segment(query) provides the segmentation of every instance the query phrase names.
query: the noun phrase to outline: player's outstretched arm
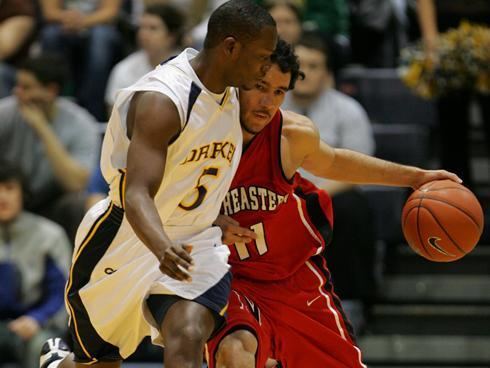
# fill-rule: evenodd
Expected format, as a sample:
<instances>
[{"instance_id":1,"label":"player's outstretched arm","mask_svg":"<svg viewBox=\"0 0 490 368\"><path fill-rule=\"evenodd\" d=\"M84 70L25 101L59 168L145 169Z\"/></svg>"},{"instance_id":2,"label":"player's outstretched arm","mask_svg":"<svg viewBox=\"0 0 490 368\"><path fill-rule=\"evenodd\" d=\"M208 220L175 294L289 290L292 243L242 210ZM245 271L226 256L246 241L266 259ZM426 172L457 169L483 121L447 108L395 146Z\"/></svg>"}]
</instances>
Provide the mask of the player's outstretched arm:
<instances>
[{"instance_id":1,"label":"player's outstretched arm","mask_svg":"<svg viewBox=\"0 0 490 368\"><path fill-rule=\"evenodd\" d=\"M312 153L305 158L302 167L306 170L317 176L334 180L358 184L371 184L408 187L417 188L428 182L435 180L449 179L459 183L462 180L454 174L443 170L425 170L417 167L402 165L383 160L350 150L344 149L334 149L321 140L318 150Z\"/></svg>"},{"instance_id":2,"label":"player's outstretched arm","mask_svg":"<svg viewBox=\"0 0 490 368\"><path fill-rule=\"evenodd\" d=\"M180 121L178 112L172 101L164 95L156 92L142 92L136 94L131 101L128 113L128 136L131 140L128 151L127 164L127 181L125 195L125 206L126 216L136 234L160 261L160 270L172 278L183 281L191 281L188 271L192 264L192 259L183 246L173 244L166 234L154 202L154 198L159 188L164 174L167 152L169 144L180 132Z\"/></svg>"},{"instance_id":3,"label":"player's outstretched arm","mask_svg":"<svg viewBox=\"0 0 490 368\"><path fill-rule=\"evenodd\" d=\"M283 111L283 138L281 153L284 173L290 178L300 166L314 175L322 178L355 184L372 184L392 186L400 186L417 188L428 182L435 180L449 179L458 182L462 182L455 174L442 170L424 170L420 168L398 164L376 158L347 149L336 149L321 141L316 127L312 121L306 117L287 111Z\"/></svg>"}]
</instances>

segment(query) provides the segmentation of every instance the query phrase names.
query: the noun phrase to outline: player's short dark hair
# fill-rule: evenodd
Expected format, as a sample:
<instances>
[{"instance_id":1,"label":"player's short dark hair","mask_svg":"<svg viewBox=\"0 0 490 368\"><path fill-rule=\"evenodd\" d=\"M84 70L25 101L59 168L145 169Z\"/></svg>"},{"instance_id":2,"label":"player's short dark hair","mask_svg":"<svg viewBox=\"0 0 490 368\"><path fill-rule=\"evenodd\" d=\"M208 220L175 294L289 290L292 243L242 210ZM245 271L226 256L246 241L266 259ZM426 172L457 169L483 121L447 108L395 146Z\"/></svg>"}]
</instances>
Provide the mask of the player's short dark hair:
<instances>
[{"instance_id":1,"label":"player's short dark hair","mask_svg":"<svg viewBox=\"0 0 490 368\"><path fill-rule=\"evenodd\" d=\"M325 55L326 63L325 67L329 70L332 70L332 63L331 56L330 47L329 43L316 32L305 32L295 46L302 46L306 48L315 50L320 52Z\"/></svg>"},{"instance_id":2,"label":"player's short dark hair","mask_svg":"<svg viewBox=\"0 0 490 368\"><path fill-rule=\"evenodd\" d=\"M26 58L20 65L18 69L28 71L35 75L36 78L44 85L51 83L57 84L61 89L69 77L69 67L65 60L61 55L55 54L40 54L42 55Z\"/></svg>"},{"instance_id":3,"label":"player's short dark hair","mask_svg":"<svg viewBox=\"0 0 490 368\"><path fill-rule=\"evenodd\" d=\"M11 163L5 160L0 160L0 183L4 183L12 181L16 182L20 184L23 192L26 193L26 184L24 175L22 171L18 166Z\"/></svg>"},{"instance_id":4,"label":"player's short dark hair","mask_svg":"<svg viewBox=\"0 0 490 368\"><path fill-rule=\"evenodd\" d=\"M144 14L148 14L158 16L165 25L170 33L175 36L177 45L181 45L186 20L184 15L179 9L172 5L167 4L155 3L157 4L150 5L145 9Z\"/></svg>"},{"instance_id":5,"label":"player's short dark hair","mask_svg":"<svg viewBox=\"0 0 490 368\"><path fill-rule=\"evenodd\" d=\"M232 36L242 42L246 42L258 37L264 27L276 27L276 23L270 14L262 7L249 0L230 0L219 7L212 13L208 23L208 28L206 37L204 43L204 48L213 48L222 40L228 36Z\"/></svg>"},{"instance_id":6,"label":"player's short dark hair","mask_svg":"<svg viewBox=\"0 0 490 368\"><path fill-rule=\"evenodd\" d=\"M282 72L291 74L291 78L289 86L288 85L289 90L294 89L296 81L300 78L303 79L305 78L305 74L300 70L300 66L297 55L294 53L294 49L292 45L281 39L279 39L276 46L275 50L271 56L271 60L273 64L277 64Z\"/></svg>"}]
</instances>

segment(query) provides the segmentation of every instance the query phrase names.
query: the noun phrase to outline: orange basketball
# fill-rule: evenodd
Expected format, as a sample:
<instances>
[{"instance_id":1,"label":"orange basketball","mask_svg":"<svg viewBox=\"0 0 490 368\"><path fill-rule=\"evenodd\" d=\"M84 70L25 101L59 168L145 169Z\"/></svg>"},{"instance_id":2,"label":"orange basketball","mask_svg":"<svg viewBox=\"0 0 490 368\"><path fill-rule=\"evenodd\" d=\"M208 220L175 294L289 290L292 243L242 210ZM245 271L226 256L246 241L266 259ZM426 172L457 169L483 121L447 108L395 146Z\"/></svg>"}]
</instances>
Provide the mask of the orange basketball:
<instances>
[{"instance_id":1,"label":"orange basketball","mask_svg":"<svg viewBox=\"0 0 490 368\"><path fill-rule=\"evenodd\" d=\"M429 260L439 262L450 262L463 257L475 247L483 231L484 217L482 209L475 195L468 189L462 185L449 180L441 180L427 183L412 193L404 206L402 214L402 226L404 235L409 245L416 253Z\"/></svg>"}]
</instances>

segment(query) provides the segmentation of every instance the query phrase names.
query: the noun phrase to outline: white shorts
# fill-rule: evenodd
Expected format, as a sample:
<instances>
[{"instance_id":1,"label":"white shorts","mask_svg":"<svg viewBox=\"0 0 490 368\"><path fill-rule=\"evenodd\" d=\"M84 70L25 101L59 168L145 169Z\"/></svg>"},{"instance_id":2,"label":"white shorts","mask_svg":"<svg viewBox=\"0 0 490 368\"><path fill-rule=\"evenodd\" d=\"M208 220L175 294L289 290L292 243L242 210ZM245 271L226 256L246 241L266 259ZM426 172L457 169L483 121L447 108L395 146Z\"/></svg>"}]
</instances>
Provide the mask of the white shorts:
<instances>
[{"instance_id":1,"label":"white shorts","mask_svg":"<svg viewBox=\"0 0 490 368\"><path fill-rule=\"evenodd\" d=\"M132 354L145 336L152 335L153 339L159 341L159 329L149 311L145 301L150 294L172 294L191 300L200 297L222 280L229 270L228 259L229 251L227 246L221 243L221 230L216 227L211 227L193 236L179 236L177 227L165 231L175 243L193 245L192 255L195 263L191 283L186 283L175 280L161 273L158 260L138 238L125 218L123 210L112 203L109 199L105 199L90 209L84 218L77 232L71 270L66 289L66 305L70 317L69 326L74 339L74 350L76 361L83 363L93 363L97 361L114 361L123 359Z\"/></svg>"}]
</instances>

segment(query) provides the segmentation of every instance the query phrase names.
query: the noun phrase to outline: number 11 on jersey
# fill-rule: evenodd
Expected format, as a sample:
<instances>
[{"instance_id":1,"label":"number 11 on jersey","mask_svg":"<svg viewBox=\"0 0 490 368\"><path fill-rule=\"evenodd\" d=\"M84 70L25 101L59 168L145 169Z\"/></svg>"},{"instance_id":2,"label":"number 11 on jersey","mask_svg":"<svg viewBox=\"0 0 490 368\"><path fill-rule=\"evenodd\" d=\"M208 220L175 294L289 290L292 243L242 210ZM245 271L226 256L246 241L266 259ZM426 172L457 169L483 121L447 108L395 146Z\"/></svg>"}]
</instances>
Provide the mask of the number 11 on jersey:
<instances>
[{"instance_id":1,"label":"number 11 on jersey","mask_svg":"<svg viewBox=\"0 0 490 368\"><path fill-rule=\"evenodd\" d=\"M263 223L258 223L250 227L257 235L257 239L253 242L247 244L247 243L240 242L234 243L240 260L244 260L250 257L249 249L247 247L248 244L252 245L254 242L257 250L258 254L261 255L265 254L268 250L264 232L264 228Z\"/></svg>"}]
</instances>

